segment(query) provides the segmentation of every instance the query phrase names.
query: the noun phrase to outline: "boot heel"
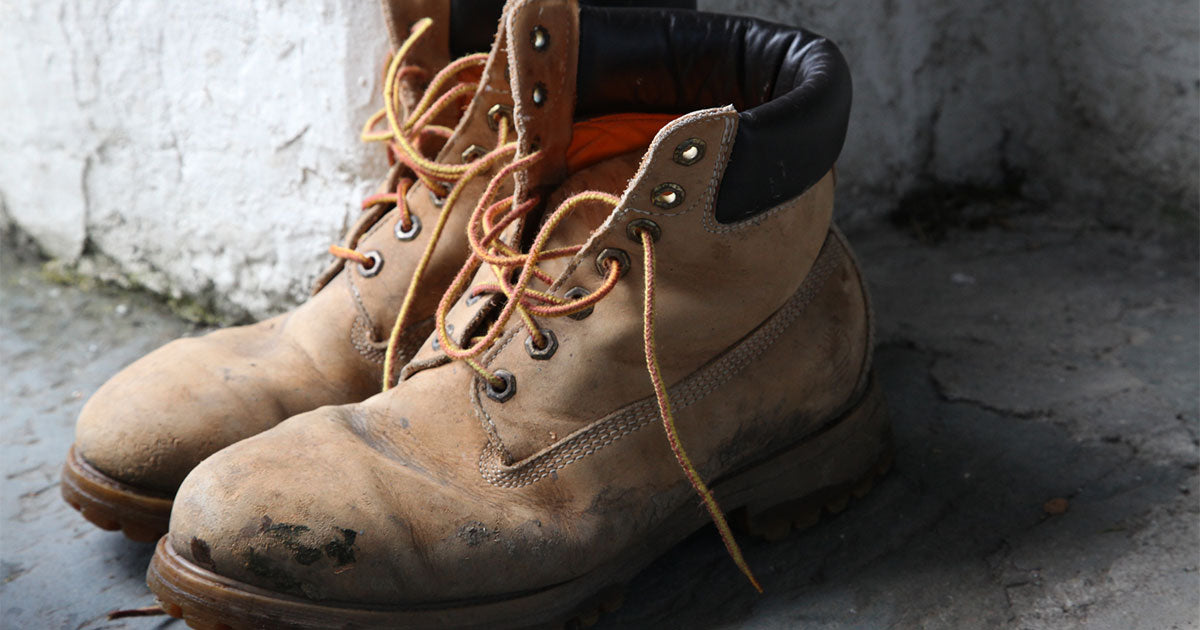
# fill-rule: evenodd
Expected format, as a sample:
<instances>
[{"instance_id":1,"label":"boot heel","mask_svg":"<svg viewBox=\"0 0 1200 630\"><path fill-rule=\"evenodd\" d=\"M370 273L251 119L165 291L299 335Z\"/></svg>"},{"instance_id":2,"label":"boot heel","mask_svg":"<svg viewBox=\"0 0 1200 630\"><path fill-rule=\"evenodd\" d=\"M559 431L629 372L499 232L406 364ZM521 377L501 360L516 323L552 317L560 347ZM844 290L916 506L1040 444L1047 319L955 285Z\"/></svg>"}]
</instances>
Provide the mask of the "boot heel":
<instances>
[{"instance_id":1,"label":"boot heel","mask_svg":"<svg viewBox=\"0 0 1200 630\"><path fill-rule=\"evenodd\" d=\"M891 468L894 450L891 429L882 392L873 374L866 393L856 405L816 434L737 478L737 486L742 489L725 500L740 507L729 514L731 523L744 533L772 540L783 539L794 529L804 529L816 524L823 514L836 514L845 509L851 499L862 498L874 487L875 481Z\"/></svg>"}]
</instances>

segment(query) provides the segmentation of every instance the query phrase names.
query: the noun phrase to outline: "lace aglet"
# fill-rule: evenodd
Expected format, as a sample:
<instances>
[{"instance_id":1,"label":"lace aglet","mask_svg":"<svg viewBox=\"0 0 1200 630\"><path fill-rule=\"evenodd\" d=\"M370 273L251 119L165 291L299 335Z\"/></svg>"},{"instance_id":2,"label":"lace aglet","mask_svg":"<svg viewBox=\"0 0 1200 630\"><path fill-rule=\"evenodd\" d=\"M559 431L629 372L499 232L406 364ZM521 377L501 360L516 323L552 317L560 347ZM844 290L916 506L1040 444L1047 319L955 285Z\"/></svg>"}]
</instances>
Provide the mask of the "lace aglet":
<instances>
[{"instance_id":1,"label":"lace aglet","mask_svg":"<svg viewBox=\"0 0 1200 630\"><path fill-rule=\"evenodd\" d=\"M752 586L760 595L764 593L764 589L753 574L747 567L742 569L744 574L747 578Z\"/></svg>"},{"instance_id":2,"label":"lace aglet","mask_svg":"<svg viewBox=\"0 0 1200 630\"><path fill-rule=\"evenodd\" d=\"M763 588L750 568L732 534L722 517L721 521L718 524L718 529L725 544L731 558L742 573L748 580L753 588L760 594L765 593Z\"/></svg>"}]
</instances>

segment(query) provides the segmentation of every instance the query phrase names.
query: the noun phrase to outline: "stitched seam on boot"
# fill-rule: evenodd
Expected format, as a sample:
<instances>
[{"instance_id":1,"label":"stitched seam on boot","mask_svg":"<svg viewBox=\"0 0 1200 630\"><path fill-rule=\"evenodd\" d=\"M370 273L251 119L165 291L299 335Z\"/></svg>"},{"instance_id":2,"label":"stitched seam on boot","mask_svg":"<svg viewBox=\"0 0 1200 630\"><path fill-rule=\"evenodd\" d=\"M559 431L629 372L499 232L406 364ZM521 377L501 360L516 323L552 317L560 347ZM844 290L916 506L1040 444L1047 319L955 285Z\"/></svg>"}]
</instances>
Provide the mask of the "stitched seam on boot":
<instances>
[{"instance_id":1,"label":"stitched seam on boot","mask_svg":"<svg viewBox=\"0 0 1200 630\"><path fill-rule=\"evenodd\" d=\"M369 330L374 330L375 324L364 304L361 294L351 275L347 274L347 281L355 306L359 313L359 315L364 321Z\"/></svg>"},{"instance_id":2,"label":"stitched seam on boot","mask_svg":"<svg viewBox=\"0 0 1200 630\"><path fill-rule=\"evenodd\" d=\"M360 355L367 359L371 363L380 365L384 362L385 351L377 347L372 341L370 337L369 327L362 316L358 314L355 318L350 331L350 342Z\"/></svg>"},{"instance_id":3,"label":"stitched seam on boot","mask_svg":"<svg viewBox=\"0 0 1200 630\"><path fill-rule=\"evenodd\" d=\"M668 390L677 410L685 409L726 383L771 347L803 313L817 292L839 266L845 256L843 248L830 246L837 240L828 234L811 272L794 295L751 334L716 360L704 366ZM655 398L647 397L595 422L545 450L512 466L504 465L504 443L491 439L479 458L480 475L488 482L499 487L517 488L533 483L659 419ZM486 415L481 407L476 408Z\"/></svg>"},{"instance_id":4,"label":"stitched seam on boot","mask_svg":"<svg viewBox=\"0 0 1200 630\"><path fill-rule=\"evenodd\" d=\"M350 342L360 355L373 364L382 365L386 355L387 340L379 341L372 338L372 331L362 314L356 316L350 330ZM430 317L415 323L401 338L397 348L400 361L406 361L415 355L420 346L433 330L434 318Z\"/></svg>"},{"instance_id":5,"label":"stitched seam on boot","mask_svg":"<svg viewBox=\"0 0 1200 630\"><path fill-rule=\"evenodd\" d=\"M802 194L769 210L737 223L731 224L720 224L715 219L715 204L710 205L703 214L703 227L707 232L720 235L727 234L758 226L781 213L789 211L808 202L807 194Z\"/></svg>"},{"instance_id":6,"label":"stitched seam on boot","mask_svg":"<svg viewBox=\"0 0 1200 630\"><path fill-rule=\"evenodd\" d=\"M854 391L858 395L865 391L868 387L873 366L873 352L876 340L875 314L866 278L863 274L857 257L844 234L835 226L831 226L831 231L837 239L846 255L853 270L864 302L867 334L866 350Z\"/></svg>"}]
</instances>

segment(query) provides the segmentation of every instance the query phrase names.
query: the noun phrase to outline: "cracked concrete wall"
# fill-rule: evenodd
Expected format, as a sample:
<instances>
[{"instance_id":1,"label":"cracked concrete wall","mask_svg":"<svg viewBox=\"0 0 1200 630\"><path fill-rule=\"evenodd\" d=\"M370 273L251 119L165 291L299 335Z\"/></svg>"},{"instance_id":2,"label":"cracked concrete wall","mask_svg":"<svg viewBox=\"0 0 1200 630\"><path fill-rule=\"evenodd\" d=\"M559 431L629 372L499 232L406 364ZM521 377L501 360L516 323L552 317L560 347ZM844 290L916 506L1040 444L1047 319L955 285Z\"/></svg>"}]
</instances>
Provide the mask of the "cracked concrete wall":
<instances>
[{"instance_id":1,"label":"cracked concrete wall","mask_svg":"<svg viewBox=\"0 0 1200 630\"><path fill-rule=\"evenodd\" d=\"M1037 131L1051 141L1044 145L1030 144L1054 158L1054 172L1070 182L1070 192L1082 192L1095 199L1114 197L1131 212L1165 214L1166 219L1197 216L1200 173L1200 4L1186 0L1139 3L1122 0L1092 0L1072 3L1045 1L1041 6L1043 23L1056 47L1071 53L1047 55L1054 109L1040 112Z\"/></svg>"},{"instance_id":2,"label":"cracked concrete wall","mask_svg":"<svg viewBox=\"0 0 1200 630\"><path fill-rule=\"evenodd\" d=\"M1120 0L954 0L812 0L802 3L753 0L700 0L701 8L754 15L781 22L802 24L837 41L850 63L855 78L855 103L839 181L857 207L839 208L840 213L872 215L919 186L955 184L1001 188L1019 186L1019 193L1046 201L1065 197L1107 202L1103 211L1118 220L1183 217L1190 230L1200 210L1200 10L1193 0L1161 0L1150 4Z\"/></svg>"},{"instance_id":3,"label":"cracked concrete wall","mask_svg":"<svg viewBox=\"0 0 1200 630\"><path fill-rule=\"evenodd\" d=\"M227 317L263 316L303 299L330 243L337 240L384 167L377 150L357 142L357 129L375 107L385 36L375 3L330 0L292 5L276 1L184 3L57 0L0 0L0 64L0 224L13 222L51 256L79 263L81 270L191 300ZM1189 0L1162 0L1152 5L1114 0L1001 2L997 0L813 0L804 3L752 0L703 0L700 8L745 13L808 26L838 41L855 71L855 110L841 169L841 220L857 223L879 217L905 195L926 186L956 184L1008 189L1046 200L1082 196L1106 201L1096 207L1117 221L1180 216L1191 230L1200 211L1200 41L1197 6Z\"/></svg>"}]
</instances>

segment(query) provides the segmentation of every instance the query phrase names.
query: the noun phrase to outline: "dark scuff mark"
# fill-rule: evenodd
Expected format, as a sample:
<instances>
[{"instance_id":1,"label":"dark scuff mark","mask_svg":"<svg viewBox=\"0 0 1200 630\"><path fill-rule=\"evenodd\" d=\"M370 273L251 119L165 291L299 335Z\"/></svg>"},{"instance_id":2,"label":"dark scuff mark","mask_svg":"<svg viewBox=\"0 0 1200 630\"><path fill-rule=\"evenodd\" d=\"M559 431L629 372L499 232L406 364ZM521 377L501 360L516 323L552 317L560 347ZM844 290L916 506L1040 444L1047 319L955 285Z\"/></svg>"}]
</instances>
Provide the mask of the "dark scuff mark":
<instances>
[{"instance_id":1,"label":"dark scuff mark","mask_svg":"<svg viewBox=\"0 0 1200 630\"><path fill-rule=\"evenodd\" d=\"M283 523L272 523L269 518L264 517L262 528L262 533L273 538L281 543L284 547L293 552L293 559L298 563L305 566L311 565L321 558L322 554L320 548L304 544L298 539L311 530L306 525Z\"/></svg>"},{"instance_id":2,"label":"dark scuff mark","mask_svg":"<svg viewBox=\"0 0 1200 630\"><path fill-rule=\"evenodd\" d=\"M354 546L356 540L357 532L351 529L341 529L343 540L334 540L325 545L324 551L327 556L334 560L336 566L343 566L356 561L353 545Z\"/></svg>"},{"instance_id":3,"label":"dark scuff mark","mask_svg":"<svg viewBox=\"0 0 1200 630\"><path fill-rule=\"evenodd\" d=\"M315 562L320 559L321 553L319 549L297 545L294 547L288 546L294 552L293 557L297 563L307 566Z\"/></svg>"},{"instance_id":4,"label":"dark scuff mark","mask_svg":"<svg viewBox=\"0 0 1200 630\"><path fill-rule=\"evenodd\" d=\"M215 570L215 563L212 558L210 546L203 540L197 537L193 537L190 544L190 548L193 559L196 563L210 570Z\"/></svg>"},{"instance_id":5,"label":"dark scuff mark","mask_svg":"<svg viewBox=\"0 0 1200 630\"><path fill-rule=\"evenodd\" d=\"M304 525L283 523L273 524L268 521L263 524L262 533L278 537L283 536L290 537L294 537L309 531L308 527Z\"/></svg>"},{"instance_id":6,"label":"dark scuff mark","mask_svg":"<svg viewBox=\"0 0 1200 630\"><path fill-rule=\"evenodd\" d=\"M306 525L287 523L276 523L268 516L264 516L258 528L258 533L274 540L290 551L295 562L304 566L312 565L326 555L333 560L335 568L356 562L354 547L357 536L356 530L346 528L338 529L334 539L323 546L318 542L314 545L305 544L313 539L312 529ZM336 536L340 533L340 539Z\"/></svg>"},{"instance_id":7,"label":"dark scuff mark","mask_svg":"<svg viewBox=\"0 0 1200 630\"><path fill-rule=\"evenodd\" d=\"M301 583L287 572L276 567L268 556L260 554L252 549L247 549L245 556L247 570L257 576L266 580L279 590L292 593L302 593L300 589Z\"/></svg>"}]
</instances>

